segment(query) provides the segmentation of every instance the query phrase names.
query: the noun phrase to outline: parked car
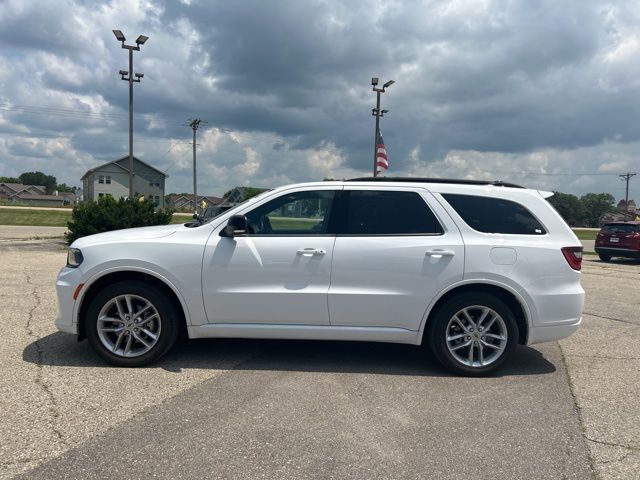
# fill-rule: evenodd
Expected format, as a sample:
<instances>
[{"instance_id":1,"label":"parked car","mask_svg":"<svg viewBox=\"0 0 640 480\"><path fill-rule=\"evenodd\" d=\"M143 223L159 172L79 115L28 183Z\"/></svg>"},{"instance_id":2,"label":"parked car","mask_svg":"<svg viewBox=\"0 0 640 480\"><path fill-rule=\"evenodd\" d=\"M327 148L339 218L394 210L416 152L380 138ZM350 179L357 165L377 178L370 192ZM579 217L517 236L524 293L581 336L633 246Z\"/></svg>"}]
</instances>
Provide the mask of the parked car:
<instances>
[{"instance_id":1,"label":"parked car","mask_svg":"<svg viewBox=\"0 0 640 480\"><path fill-rule=\"evenodd\" d=\"M610 261L612 257L635 258L640 258L640 222L635 221L621 222L610 222L603 225L596 238L595 243L595 250L599 257L603 261Z\"/></svg>"},{"instance_id":2,"label":"parked car","mask_svg":"<svg viewBox=\"0 0 640 480\"><path fill-rule=\"evenodd\" d=\"M582 248L577 237L545 199L552 194L503 183L458 180L372 178L292 185L266 192L206 222L140 228L108 232L78 239L70 246L67 265L60 271L56 284L60 310L57 328L87 339L98 354L116 366L142 366L155 361L171 348L182 328L190 338L217 337L379 341L428 346L447 369L466 375L486 375L505 363L517 344L527 345L564 338L574 332L580 324L585 293L580 284Z\"/></svg>"}]
</instances>

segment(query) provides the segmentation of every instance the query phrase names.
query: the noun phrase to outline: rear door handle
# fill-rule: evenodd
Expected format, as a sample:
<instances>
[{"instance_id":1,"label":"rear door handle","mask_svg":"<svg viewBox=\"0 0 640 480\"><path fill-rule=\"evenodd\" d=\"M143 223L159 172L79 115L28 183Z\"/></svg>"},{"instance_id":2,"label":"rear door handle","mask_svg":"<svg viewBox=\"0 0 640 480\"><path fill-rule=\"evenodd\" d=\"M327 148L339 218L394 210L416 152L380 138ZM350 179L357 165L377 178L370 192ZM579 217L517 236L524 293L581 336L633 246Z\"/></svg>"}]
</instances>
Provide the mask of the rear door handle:
<instances>
[{"instance_id":1,"label":"rear door handle","mask_svg":"<svg viewBox=\"0 0 640 480\"><path fill-rule=\"evenodd\" d=\"M305 249L301 249L297 250L297 254L300 255L306 256L325 255L326 253L327 252L323 249L317 248L303 248Z\"/></svg>"},{"instance_id":2,"label":"rear door handle","mask_svg":"<svg viewBox=\"0 0 640 480\"><path fill-rule=\"evenodd\" d=\"M433 249L435 250L429 250L425 252L425 255L428 256L438 257L447 256L454 256L455 252L451 250Z\"/></svg>"}]
</instances>

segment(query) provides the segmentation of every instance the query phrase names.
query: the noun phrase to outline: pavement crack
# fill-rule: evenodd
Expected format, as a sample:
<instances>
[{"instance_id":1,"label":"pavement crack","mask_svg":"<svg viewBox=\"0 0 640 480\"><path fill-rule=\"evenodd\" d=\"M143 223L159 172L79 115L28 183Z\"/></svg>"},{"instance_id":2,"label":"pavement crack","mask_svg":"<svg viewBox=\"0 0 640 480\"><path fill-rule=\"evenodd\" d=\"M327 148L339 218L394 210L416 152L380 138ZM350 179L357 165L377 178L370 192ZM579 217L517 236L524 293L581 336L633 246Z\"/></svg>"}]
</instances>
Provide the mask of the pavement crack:
<instances>
[{"instance_id":1,"label":"pavement crack","mask_svg":"<svg viewBox=\"0 0 640 480\"><path fill-rule=\"evenodd\" d=\"M640 360L640 357L621 357L601 355L589 355L571 354L567 354L566 356L578 358L600 359L617 360Z\"/></svg>"},{"instance_id":2,"label":"pavement crack","mask_svg":"<svg viewBox=\"0 0 640 480\"><path fill-rule=\"evenodd\" d=\"M583 314L591 316L598 318L603 319L619 322L635 326L640 326L638 324L628 320L615 318L613 317L609 317L596 314L591 312L583 311Z\"/></svg>"},{"instance_id":3,"label":"pavement crack","mask_svg":"<svg viewBox=\"0 0 640 480\"><path fill-rule=\"evenodd\" d=\"M561 360L564 367L566 377L568 381L569 390L571 395L574 407L582 435L585 441L589 439L587 435L587 429L583 417L582 410L579 404L575 391L575 386L569 371L568 364L562 345L559 345ZM585 446L587 451L590 470L592 479L599 479L600 477L596 468L596 460L590 448L586 444Z\"/></svg>"},{"instance_id":4,"label":"pavement crack","mask_svg":"<svg viewBox=\"0 0 640 480\"><path fill-rule=\"evenodd\" d=\"M49 417L48 422L52 432L62 444L67 445L67 442L62 433L56 426L56 419L60 415L58 402L51 389L51 386L44 380L43 353L40 343L40 338L33 330L34 313L41 304L41 299L35 284L34 284L28 271L25 265L24 272L26 284L31 287L31 291L29 292L34 300L34 304L27 313L27 322L25 328L28 336L34 338L33 344L35 348L36 356L36 376L34 383L40 387L48 401L48 405Z\"/></svg>"},{"instance_id":5,"label":"pavement crack","mask_svg":"<svg viewBox=\"0 0 640 480\"><path fill-rule=\"evenodd\" d=\"M637 452L640 451L640 447L631 446L617 443L613 442L604 441L591 438L589 436L585 435L586 440L594 443L603 445L608 446L622 448L630 451L629 452L629 453L633 452Z\"/></svg>"}]
</instances>

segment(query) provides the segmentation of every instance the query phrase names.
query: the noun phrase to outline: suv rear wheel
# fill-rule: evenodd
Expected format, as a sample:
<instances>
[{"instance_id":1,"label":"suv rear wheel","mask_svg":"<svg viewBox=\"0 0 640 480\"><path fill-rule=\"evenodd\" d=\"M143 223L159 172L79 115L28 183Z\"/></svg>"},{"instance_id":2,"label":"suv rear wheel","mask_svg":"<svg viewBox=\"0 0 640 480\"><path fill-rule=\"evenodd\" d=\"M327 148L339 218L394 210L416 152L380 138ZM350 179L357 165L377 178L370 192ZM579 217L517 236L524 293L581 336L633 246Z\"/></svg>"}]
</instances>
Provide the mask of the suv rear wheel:
<instances>
[{"instance_id":1,"label":"suv rear wheel","mask_svg":"<svg viewBox=\"0 0 640 480\"><path fill-rule=\"evenodd\" d=\"M608 255L600 253L598 255L601 261L607 262L611 260L611 255Z\"/></svg>"},{"instance_id":2,"label":"suv rear wheel","mask_svg":"<svg viewBox=\"0 0 640 480\"><path fill-rule=\"evenodd\" d=\"M175 306L156 287L140 281L123 281L106 287L93 298L87 310L86 325L87 339L97 353L111 363L119 366L136 367L146 365L158 359L168 351L176 341L178 333L178 317Z\"/></svg>"},{"instance_id":3,"label":"suv rear wheel","mask_svg":"<svg viewBox=\"0 0 640 480\"><path fill-rule=\"evenodd\" d=\"M515 347L518 337L518 326L511 310L499 299L488 294L478 292L457 295L449 299L438 310L430 322L428 342L435 356L444 367L456 373L471 376L481 376L491 374L505 362Z\"/></svg>"}]
</instances>

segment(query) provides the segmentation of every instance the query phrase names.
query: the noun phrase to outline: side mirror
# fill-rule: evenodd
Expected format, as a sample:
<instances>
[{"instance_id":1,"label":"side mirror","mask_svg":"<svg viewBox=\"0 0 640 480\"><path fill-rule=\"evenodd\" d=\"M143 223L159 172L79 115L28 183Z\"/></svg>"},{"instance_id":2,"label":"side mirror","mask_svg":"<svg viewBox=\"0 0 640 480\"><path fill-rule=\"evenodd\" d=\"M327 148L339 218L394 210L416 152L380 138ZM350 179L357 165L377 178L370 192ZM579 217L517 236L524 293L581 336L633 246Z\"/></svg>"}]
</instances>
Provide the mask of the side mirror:
<instances>
[{"instance_id":1,"label":"side mirror","mask_svg":"<svg viewBox=\"0 0 640 480\"><path fill-rule=\"evenodd\" d=\"M220 235L224 237L234 237L240 235L244 235L247 231L247 218L243 215L234 215L229 218L228 222L224 229L221 231Z\"/></svg>"}]
</instances>

